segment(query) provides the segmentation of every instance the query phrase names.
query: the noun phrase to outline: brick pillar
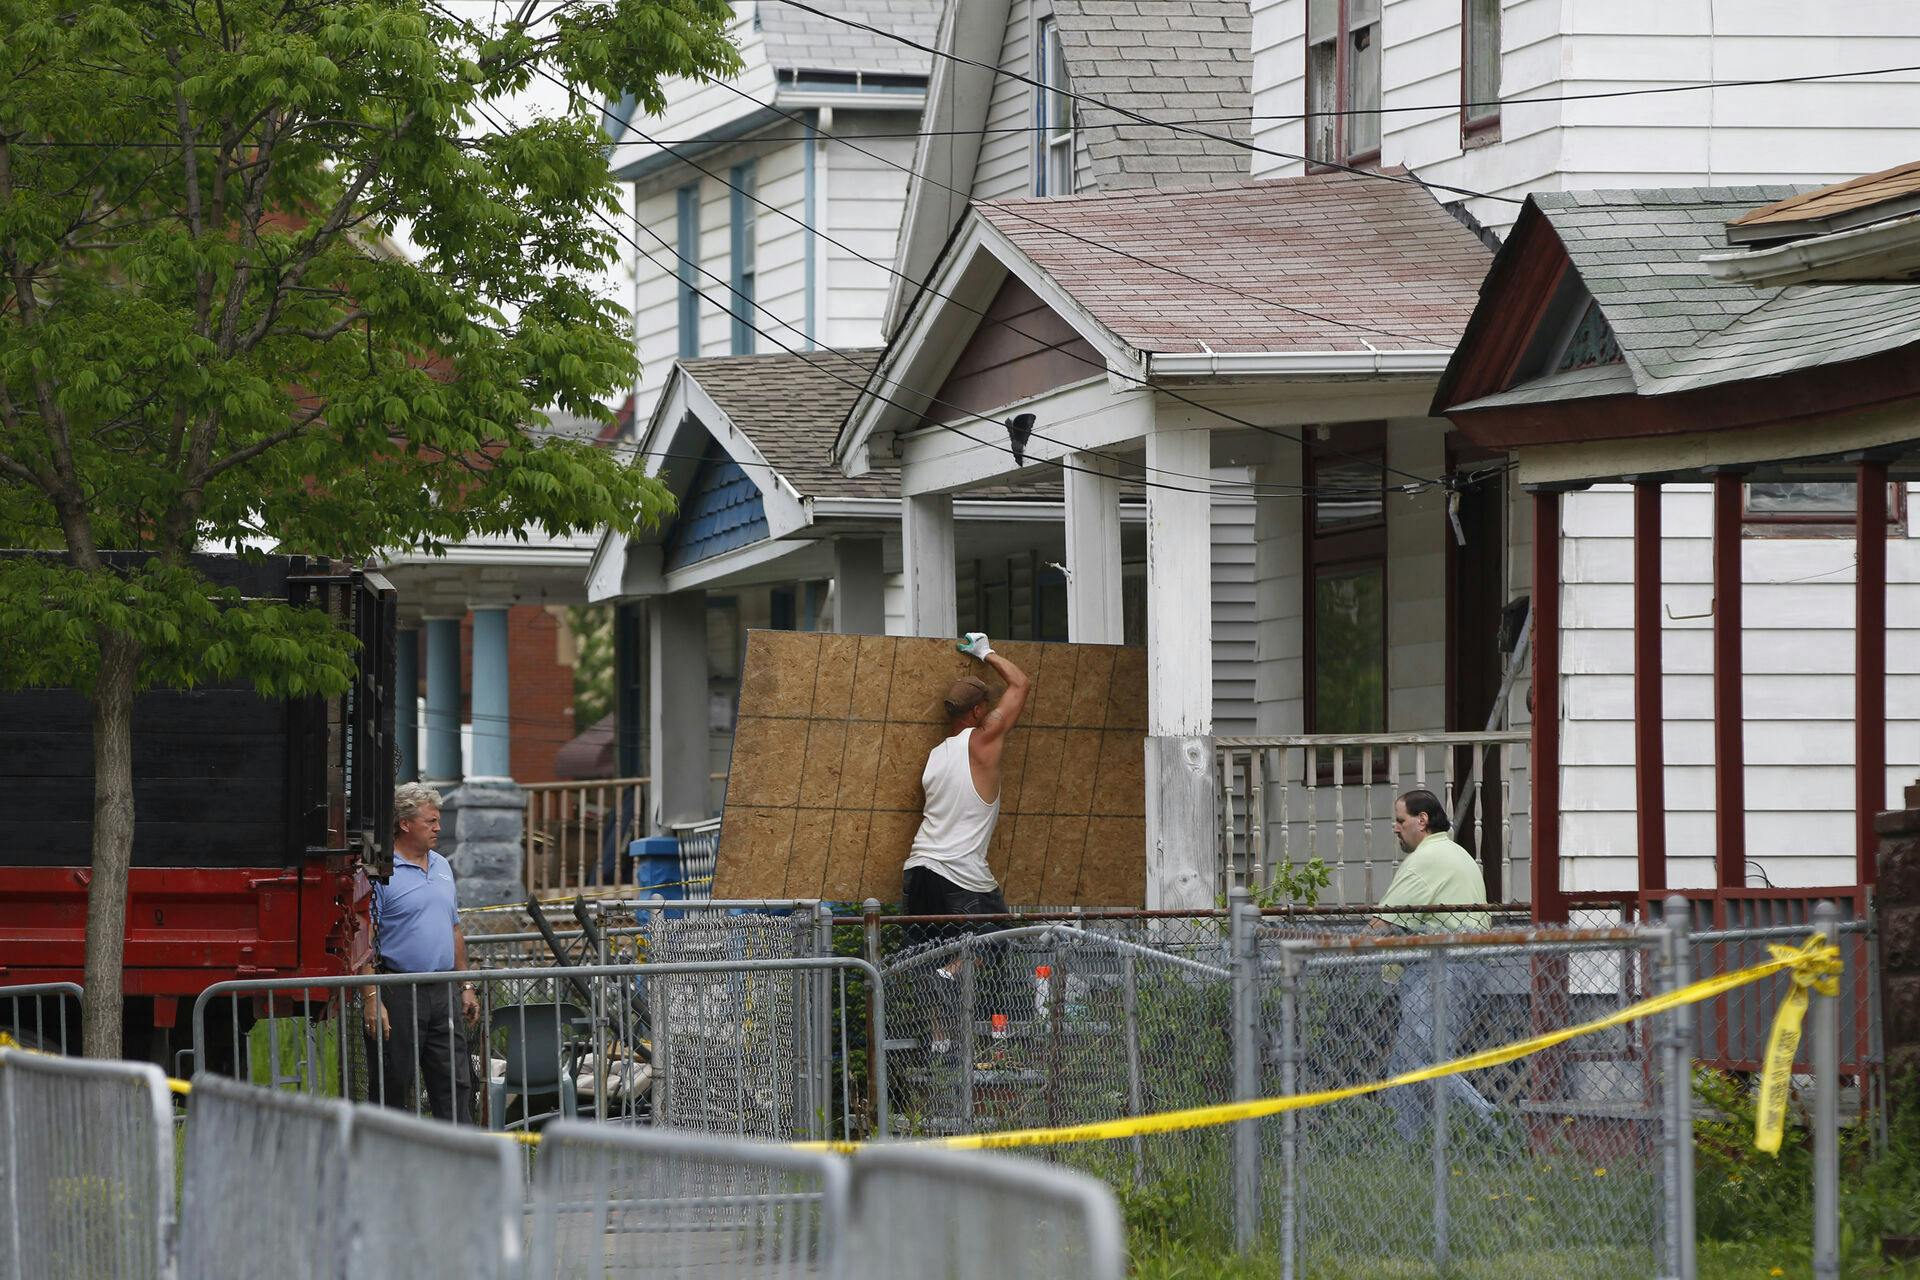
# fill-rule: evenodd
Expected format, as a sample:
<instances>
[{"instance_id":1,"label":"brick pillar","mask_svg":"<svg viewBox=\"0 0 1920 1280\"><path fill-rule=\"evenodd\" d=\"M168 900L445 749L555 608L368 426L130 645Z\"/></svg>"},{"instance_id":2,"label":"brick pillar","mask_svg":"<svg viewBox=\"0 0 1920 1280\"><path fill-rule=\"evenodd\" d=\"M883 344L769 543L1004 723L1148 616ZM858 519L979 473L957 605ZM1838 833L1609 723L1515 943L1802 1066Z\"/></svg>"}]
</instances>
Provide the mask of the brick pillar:
<instances>
[{"instance_id":1,"label":"brick pillar","mask_svg":"<svg viewBox=\"0 0 1920 1280\"><path fill-rule=\"evenodd\" d=\"M1881 813L1876 820L1879 843L1876 900L1879 917L1879 964L1884 995L1883 1010L1888 1077L1895 1094L1891 1101L1897 1106L1920 1106L1920 1096L1899 1097L1899 1086L1906 1071L1920 1071L1920 781L1905 788L1904 809Z\"/></svg>"}]
</instances>

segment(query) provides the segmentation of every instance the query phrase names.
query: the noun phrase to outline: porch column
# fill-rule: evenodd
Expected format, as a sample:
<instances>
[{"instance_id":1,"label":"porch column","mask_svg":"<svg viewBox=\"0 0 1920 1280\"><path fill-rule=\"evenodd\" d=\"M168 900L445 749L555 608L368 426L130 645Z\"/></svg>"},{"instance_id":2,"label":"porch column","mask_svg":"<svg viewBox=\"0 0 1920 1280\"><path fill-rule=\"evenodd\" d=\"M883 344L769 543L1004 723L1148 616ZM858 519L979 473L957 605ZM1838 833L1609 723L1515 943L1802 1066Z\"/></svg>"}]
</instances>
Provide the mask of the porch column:
<instances>
[{"instance_id":1,"label":"porch column","mask_svg":"<svg viewBox=\"0 0 1920 1280\"><path fill-rule=\"evenodd\" d=\"M1712 532L1714 744L1715 775L1716 885L1722 889L1745 886L1745 831L1742 562L1741 518L1744 476L1733 472L1714 475Z\"/></svg>"},{"instance_id":2,"label":"porch column","mask_svg":"<svg viewBox=\"0 0 1920 1280\"><path fill-rule=\"evenodd\" d=\"M952 496L946 493L905 497L903 515L903 552L908 634L916 636L953 637L957 632L957 594Z\"/></svg>"},{"instance_id":3,"label":"porch column","mask_svg":"<svg viewBox=\"0 0 1920 1280\"><path fill-rule=\"evenodd\" d=\"M650 806L654 829L663 834L674 825L697 822L709 817L708 669L705 592L691 591L653 597L647 610L650 634L649 703Z\"/></svg>"},{"instance_id":4,"label":"porch column","mask_svg":"<svg viewBox=\"0 0 1920 1280\"><path fill-rule=\"evenodd\" d=\"M1200 479L1165 480L1167 473L1205 477L1211 469L1209 433L1203 430L1152 431L1146 438L1147 488L1148 736L1146 740L1147 907L1158 909L1211 908L1217 896L1217 836L1212 739L1211 546L1209 482Z\"/></svg>"},{"instance_id":5,"label":"porch column","mask_svg":"<svg viewBox=\"0 0 1920 1280\"><path fill-rule=\"evenodd\" d=\"M1105 455L1075 454L1063 472L1065 495L1065 544L1068 575L1067 592L1069 640L1076 643L1123 644L1122 550L1119 511L1119 460Z\"/></svg>"},{"instance_id":6,"label":"porch column","mask_svg":"<svg viewBox=\"0 0 1920 1280\"><path fill-rule=\"evenodd\" d=\"M1855 718L1856 796L1856 885L1865 886L1875 883L1879 839L1875 829L1876 814L1886 807L1886 729L1887 517L1888 511L1887 468L1883 462L1863 460L1858 464L1856 530L1856 714Z\"/></svg>"},{"instance_id":7,"label":"porch column","mask_svg":"<svg viewBox=\"0 0 1920 1280\"><path fill-rule=\"evenodd\" d=\"M427 656L427 695L425 777L436 782L456 782L462 777L460 660L461 656L460 620L456 618L428 618L426 622Z\"/></svg>"},{"instance_id":8,"label":"porch column","mask_svg":"<svg viewBox=\"0 0 1920 1280\"><path fill-rule=\"evenodd\" d=\"M395 708L395 729L399 760L397 777L400 782L414 781L420 776L418 718L419 655L420 635L418 627L407 626L397 628L395 674L396 681Z\"/></svg>"},{"instance_id":9,"label":"porch column","mask_svg":"<svg viewBox=\"0 0 1920 1280\"><path fill-rule=\"evenodd\" d=\"M836 539L833 544L835 568L835 607L834 630L842 634L881 635L885 633L885 581L882 539Z\"/></svg>"},{"instance_id":10,"label":"porch column","mask_svg":"<svg viewBox=\"0 0 1920 1280\"><path fill-rule=\"evenodd\" d=\"M1533 494L1532 577L1533 698L1529 765L1532 785L1530 888L1535 922L1563 922L1569 917L1560 881L1560 679L1561 675L1560 576L1561 499L1559 492L1538 491Z\"/></svg>"},{"instance_id":11,"label":"porch column","mask_svg":"<svg viewBox=\"0 0 1920 1280\"><path fill-rule=\"evenodd\" d=\"M508 644L508 609L504 606L476 606L472 609L471 722L472 757L469 774L473 778L502 779L511 777L510 749L511 733Z\"/></svg>"},{"instance_id":12,"label":"porch column","mask_svg":"<svg viewBox=\"0 0 1920 1280\"><path fill-rule=\"evenodd\" d=\"M1637 811L1638 883L1643 902L1653 902L1667 887L1664 752L1662 570L1662 486L1657 482L1639 482L1634 485L1633 653L1634 727Z\"/></svg>"}]
</instances>

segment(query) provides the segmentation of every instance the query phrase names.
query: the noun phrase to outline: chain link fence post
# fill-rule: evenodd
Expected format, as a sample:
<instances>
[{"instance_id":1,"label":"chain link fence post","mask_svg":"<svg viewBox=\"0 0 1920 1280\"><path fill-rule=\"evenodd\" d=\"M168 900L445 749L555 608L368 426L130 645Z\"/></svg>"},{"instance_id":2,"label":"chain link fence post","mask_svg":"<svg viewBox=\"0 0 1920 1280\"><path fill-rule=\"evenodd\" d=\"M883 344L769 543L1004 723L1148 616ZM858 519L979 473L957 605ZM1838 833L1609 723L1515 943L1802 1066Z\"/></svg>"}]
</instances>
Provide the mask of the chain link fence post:
<instances>
[{"instance_id":1,"label":"chain link fence post","mask_svg":"<svg viewBox=\"0 0 1920 1280\"><path fill-rule=\"evenodd\" d=\"M1839 1275L1838 1128L1839 1047L1838 998L1811 991L1812 1060L1814 1079L1814 1173L1813 1274L1816 1280L1836 1280ZM1822 900L1813 911L1813 926L1830 944L1839 942L1840 912L1834 903Z\"/></svg>"},{"instance_id":2,"label":"chain link fence post","mask_svg":"<svg viewBox=\"0 0 1920 1280\"><path fill-rule=\"evenodd\" d=\"M1666 1273L1675 1280L1692 1280L1694 1269L1692 1143L1691 1116L1693 1039L1691 1005L1676 1009L1664 1019L1666 1026L1665 1048L1664 1171L1668 1193L1664 1199L1665 1251ZM1663 912L1662 963L1665 991L1677 990L1691 982L1690 906L1685 898L1676 894L1667 898Z\"/></svg>"},{"instance_id":3,"label":"chain link fence post","mask_svg":"<svg viewBox=\"0 0 1920 1280\"><path fill-rule=\"evenodd\" d=\"M880 1033L875 1016L875 999L878 993L870 990L866 1010L868 1058L866 1121L867 1132L885 1131L877 1124L882 1108L888 1105L888 1100L878 1094L880 1086L876 1081L876 1069L884 1050L878 1039ZM882 938L880 921L881 903L875 898L869 897L862 904L864 956L875 971L881 971Z\"/></svg>"},{"instance_id":4,"label":"chain link fence post","mask_svg":"<svg viewBox=\"0 0 1920 1280\"><path fill-rule=\"evenodd\" d=\"M832 1011L836 972L822 968L812 982L813 998L811 1017L813 1044L815 1111L819 1121L813 1132L816 1138L830 1137L832 1125L832 1078L833 1070ZM812 907L814 933L813 954L817 959L833 955L832 912L830 904L817 900Z\"/></svg>"},{"instance_id":5,"label":"chain link fence post","mask_svg":"<svg viewBox=\"0 0 1920 1280\"><path fill-rule=\"evenodd\" d=\"M1259 1096L1260 1064L1258 910L1251 905L1245 887L1236 885L1229 890L1232 961L1232 1001L1233 1099L1246 1102ZM1235 1243L1239 1253L1248 1254L1253 1250L1259 1216L1260 1167L1260 1124L1255 1119L1235 1122L1232 1139Z\"/></svg>"}]
</instances>

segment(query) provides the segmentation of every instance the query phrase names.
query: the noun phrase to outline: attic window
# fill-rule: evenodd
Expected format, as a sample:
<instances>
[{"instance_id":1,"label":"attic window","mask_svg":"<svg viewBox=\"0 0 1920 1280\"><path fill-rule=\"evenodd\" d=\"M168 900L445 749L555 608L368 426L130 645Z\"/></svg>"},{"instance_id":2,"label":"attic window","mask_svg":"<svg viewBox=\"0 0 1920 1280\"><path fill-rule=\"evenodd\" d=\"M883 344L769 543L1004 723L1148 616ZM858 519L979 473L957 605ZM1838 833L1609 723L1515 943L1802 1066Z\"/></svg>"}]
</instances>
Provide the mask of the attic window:
<instances>
[{"instance_id":1,"label":"attic window","mask_svg":"<svg viewBox=\"0 0 1920 1280\"><path fill-rule=\"evenodd\" d=\"M1555 367L1556 372L1604 366L1621 361L1622 355L1617 340L1596 302L1589 299L1581 318L1571 333Z\"/></svg>"},{"instance_id":2,"label":"attic window","mask_svg":"<svg viewBox=\"0 0 1920 1280\"><path fill-rule=\"evenodd\" d=\"M1059 31L1052 17L1040 19L1036 32L1040 86L1035 101L1035 142L1033 162L1033 194L1037 196L1070 195L1074 190L1074 109Z\"/></svg>"}]
</instances>

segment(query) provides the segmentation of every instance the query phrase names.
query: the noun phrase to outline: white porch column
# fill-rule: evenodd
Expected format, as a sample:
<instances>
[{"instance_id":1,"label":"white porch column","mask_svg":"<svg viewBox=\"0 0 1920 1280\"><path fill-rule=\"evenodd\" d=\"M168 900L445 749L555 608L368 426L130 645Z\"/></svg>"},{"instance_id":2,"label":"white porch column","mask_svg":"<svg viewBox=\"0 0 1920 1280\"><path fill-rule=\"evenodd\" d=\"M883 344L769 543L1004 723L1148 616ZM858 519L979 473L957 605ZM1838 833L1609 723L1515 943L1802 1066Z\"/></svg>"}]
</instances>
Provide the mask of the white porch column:
<instances>
[{"instance_id":1,"label":"white porch column","mask_svg":"<svg viewBox=\"0 0 1920 1280\"><path fill-rule=\"evenodd\" d=\"M834 540L835 604L834 630L842 634L880 635L885 633L885 580L882 540L878 538L844 539Z\"/></svg>"},{"instance_id":2,"label":"white porch column","mask_svg":"<svg viewBox=\"0 0 1920 1280\"><path fill-rule=\"evenodd\" d=\"M709 818L708 668L705 592L689 591L654 597L649 603L650 656L648 689L650 806L654 828L663 834L675 823L691 823Z\"/></svg>"},{"instance_id":3,"label":"white porch column","mask_svg":"<svg viewBox=\"0 0 1920 1280\"><path fill-rule=\"evenodd\" d=\"M1155 430L1146 437L1149 673L1146 754L1147 906L1158 910L1212 907L1217 895L1212 735L1212 687L1210 482L1196 478L1211 474L1210 437L1205 430Z\"/></svg>"},{"instance_id":4,"label":"white porch column","mask_svg":"<svg viewBox=\"0 0 1920 1280\"><path fill-rule=\"evenodd\" d=\"M1069 639L1077 643L1122 644L1123 630L1119 460L1105 455L1077 454L1069 459L1070 466L1064 470L1068 622Z\"/></svg>"},{"instance_id":5,"label":"white porch column","mask_svg":"<svg viewBox=\"0 0 1920 1280\"><path fill-rule=\"evenodd\" d=\"M918 636L953 637L957 631L957 593L952 495L946 493L905 497L903 504L903 549L908 634Z\"/></svg>"}]
</instances>

